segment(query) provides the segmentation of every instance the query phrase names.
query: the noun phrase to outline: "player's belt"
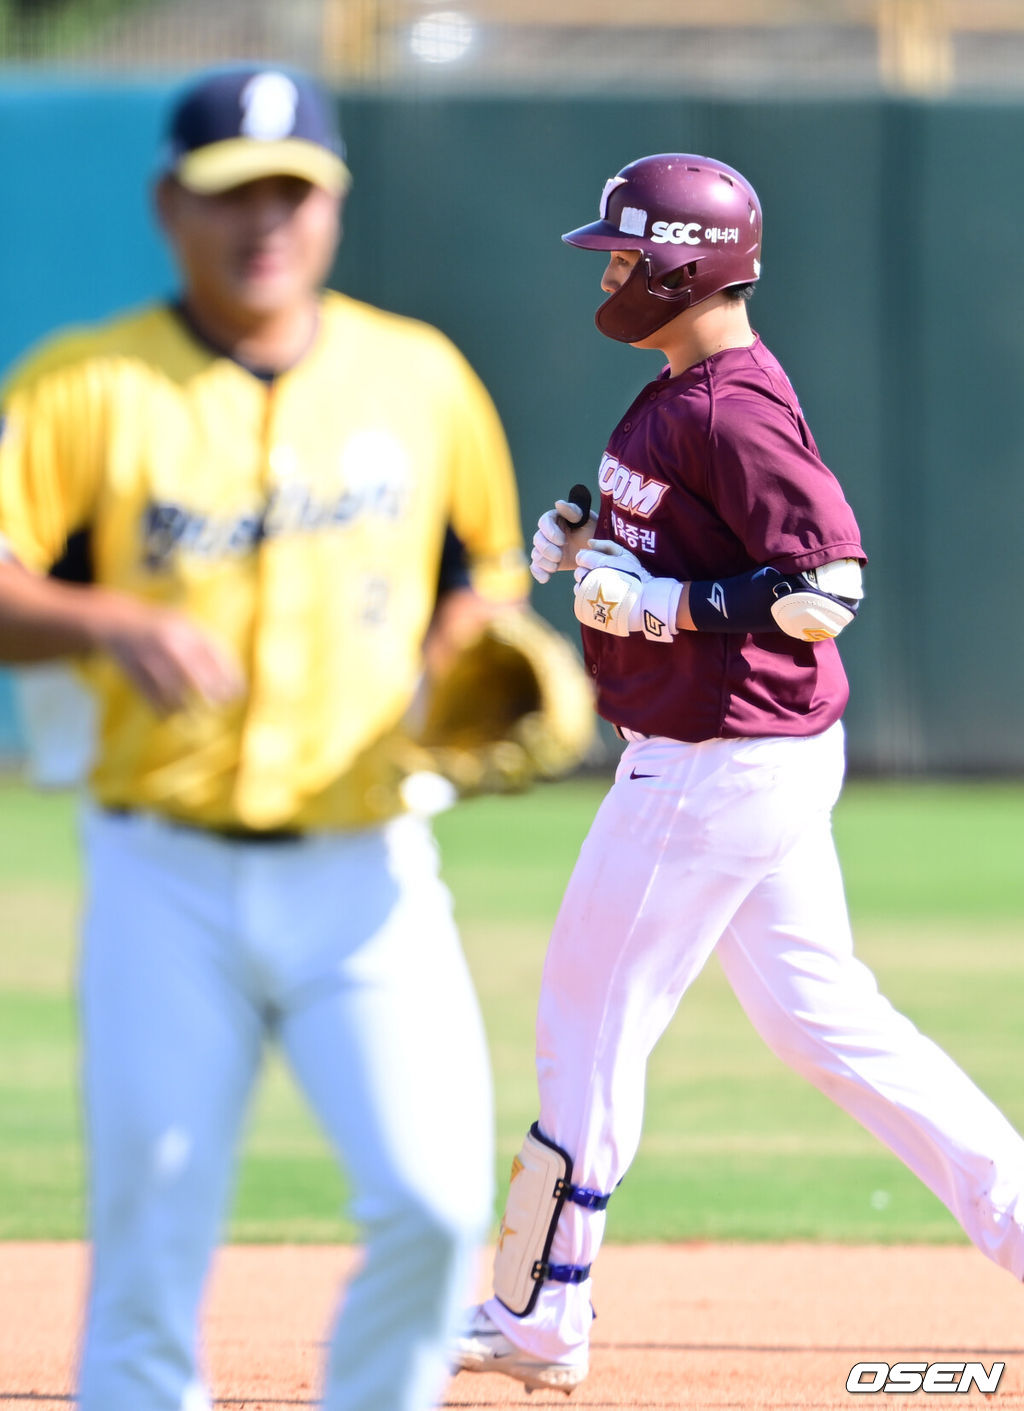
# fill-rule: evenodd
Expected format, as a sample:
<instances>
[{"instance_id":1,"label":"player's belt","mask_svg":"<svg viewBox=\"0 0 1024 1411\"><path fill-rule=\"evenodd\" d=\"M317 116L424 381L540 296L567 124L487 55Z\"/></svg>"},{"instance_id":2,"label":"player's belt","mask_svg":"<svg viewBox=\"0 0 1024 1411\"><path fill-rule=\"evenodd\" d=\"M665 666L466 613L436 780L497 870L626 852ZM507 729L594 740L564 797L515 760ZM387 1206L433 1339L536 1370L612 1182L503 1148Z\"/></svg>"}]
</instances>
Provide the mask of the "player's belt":
<instances>
[{"instance_id":1,"label":"player's belt","mask_svg":"<svg viewBox=\"0 0 1024 1411\"><path fill-rule=\"evenodd\" d=\"M626 727L622 727L616 724L613 729L617 736L625 742L636 742L645 741L653 737L649 735Z\"/></svg>"},{"instance_id":2,"label":"player's belt","mask_svg":"<svg viewBox=\"0 0 1024 1411\"><path fill-rule=\"evenodd\" d=\"M273 844L292 843L300 841L307 835L303 830L294 828L278 828L254 829L239 825L215 825L177 818L159 812L153 815L170 826L202 833L228 841L252 844ZM126 806L109 806L104 806L104 812L116 817L143 816L143 811Z\"/></svg>"}]
</instances>

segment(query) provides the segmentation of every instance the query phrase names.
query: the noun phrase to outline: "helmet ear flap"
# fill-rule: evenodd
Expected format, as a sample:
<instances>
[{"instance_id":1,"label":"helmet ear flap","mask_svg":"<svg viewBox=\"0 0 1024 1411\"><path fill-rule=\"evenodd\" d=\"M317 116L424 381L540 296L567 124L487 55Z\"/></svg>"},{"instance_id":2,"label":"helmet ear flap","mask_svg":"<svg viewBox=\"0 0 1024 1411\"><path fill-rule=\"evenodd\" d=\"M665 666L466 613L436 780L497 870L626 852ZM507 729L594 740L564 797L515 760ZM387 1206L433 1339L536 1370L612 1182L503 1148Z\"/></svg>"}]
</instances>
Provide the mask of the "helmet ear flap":
<instances>
[{"instance_id":1,"label":"helmet ear flap","mask_svg":"<svg viewBox=\"0 0 1024 1411\"><path fill-rule=\"evenodd\" d=\"M665 288L662 279L656 276L650 255L643 253L623 285L600 305L595 316L595 322L601 333L618 341L633 343L648 337L690 305L691 295L688 285L694 274L678 289ZM683 267L695 272L698 262L694 261Z\"/></svg>"},{"instance_id":2,"label":"helmet ear flap","mask_svg":"<svg viewBox=\"0 0 1024 1411\"><path fill-rule=\"evenodd\" d=\"M693 260L666 272L660 276L655 276L653 270L649 279L649 286L652 291L661 290L669 294L677 294L696 278L698 262Z\"/></svg>"}]
</instances>

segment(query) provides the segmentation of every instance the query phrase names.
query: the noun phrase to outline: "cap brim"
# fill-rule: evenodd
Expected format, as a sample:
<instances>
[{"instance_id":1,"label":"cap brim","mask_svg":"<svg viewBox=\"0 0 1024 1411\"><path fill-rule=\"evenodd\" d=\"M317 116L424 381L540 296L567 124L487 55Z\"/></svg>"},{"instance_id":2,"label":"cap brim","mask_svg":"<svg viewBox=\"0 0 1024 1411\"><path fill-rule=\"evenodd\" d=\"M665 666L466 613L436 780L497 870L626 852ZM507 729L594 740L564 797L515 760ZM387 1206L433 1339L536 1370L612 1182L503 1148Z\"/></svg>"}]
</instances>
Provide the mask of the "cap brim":
<instances>
[{"instance_id":1,"label":"cap brim","mask_svg":"<svg viewBox=\"0 0 1024 1411\"><path fill-rule=\"evenodd\" d=\"M628 249L644 249L646 244L642 237L626 235L610 222L602 219L562 235L561 239L566 243L582 248L601 250Z\"/></svg>"},{"instance_id":2,"label":"cap brim","mask_svg":"<svg viewBox=\"0 0 1024 1411\"><path fill-rule=\"evenodd\" d=\"M215 194L267 177L285 175L298 177L337 195L343 194L350 185L350 173L341 158L327 148L303 139L293 138L271 141L242 137L215 142L186 153L174 168L174 174L183 186L198 194Z\"/></svg>"}]
</instances>

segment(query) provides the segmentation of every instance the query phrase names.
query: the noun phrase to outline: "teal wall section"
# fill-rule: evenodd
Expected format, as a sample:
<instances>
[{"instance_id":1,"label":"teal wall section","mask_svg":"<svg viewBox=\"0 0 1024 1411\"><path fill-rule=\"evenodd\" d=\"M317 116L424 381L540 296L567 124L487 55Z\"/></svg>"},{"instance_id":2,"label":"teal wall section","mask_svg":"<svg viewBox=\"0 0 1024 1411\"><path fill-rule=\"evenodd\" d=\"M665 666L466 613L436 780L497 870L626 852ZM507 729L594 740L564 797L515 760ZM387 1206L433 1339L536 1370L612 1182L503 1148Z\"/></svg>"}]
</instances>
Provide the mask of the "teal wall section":
<instances>
[{"instance_id":1,"label":"teal wall section","mask_svg":"<svg viewBox=\"0 0 1024 1411\"><path fill-rule=\"evenodd\" d=\"M611 425L660 361L603 339L591 323L600 295L601 258L562 246L559 233L592 217L605 178L638 154L670 149L710 152L743 170L757 187L765 210L764 278L751 310L755 325L787 366L827 462L838 473L859 516L871 561L865 612L841 642L854 689L847 720L853 766L891 772L1024 770L1024 734L1018 724L1024 691L1024 557L1019 548L1024 506L1024 268L1020 254L1024 212L1024 105L858 101L415 99L354 96L341 99L355 180L335 282L356 296L436 322L458 342L489 385L505 420L518 467L527 533L555 491L591 479ZM0 272L0 365L45 330L171 289L172 269L149 220L145 193L168 87L7 87L0 95L0 142L5 153L6 257ZM573 628L566 584L535 592L535 605L561 627Z\"/></svg>"}]
</instances>

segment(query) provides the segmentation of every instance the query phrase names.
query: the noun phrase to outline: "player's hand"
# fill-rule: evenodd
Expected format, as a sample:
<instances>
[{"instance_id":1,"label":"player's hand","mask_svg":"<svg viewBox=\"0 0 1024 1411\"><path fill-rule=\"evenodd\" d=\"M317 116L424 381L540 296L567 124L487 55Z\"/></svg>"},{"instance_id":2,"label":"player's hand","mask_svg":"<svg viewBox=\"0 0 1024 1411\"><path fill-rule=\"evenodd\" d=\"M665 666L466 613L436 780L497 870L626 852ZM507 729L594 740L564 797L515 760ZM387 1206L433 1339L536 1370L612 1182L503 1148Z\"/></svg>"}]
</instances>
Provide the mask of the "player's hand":
<instances>
[{"instance_id":1,"label":"player's hand","mask_svg":"<svg viewBox=\"0 0 1024 1411\"><path fill-rule=\"evenodd\" d=\"M610 635L627 636L631 633L641 633L648 641L670 644L677 632L678 610L684 584L674 579L654 577L633 554L615 541L593 539L576 555L574 615L583 625Z\"/></svg>"},{"instance_id":2,"label":"player's hand","mask_svg":"<svg viewBox=\"0 0 1024 1411\"><path fill-rule=\"evenodd\" d=\"M227 705L244 693L245 681L241 668L229 652L205 630L181 613L147 604L122 594L96 590L97 615L94 634L97 645L111 657L159 715L169 715L193 705L197 700L212 706Z\"/></svg>"},{"instance_id":3,"label":"player's hand","mask_svg":"<svg viewBox=\"0 0 1024 1411\"><path fill-rule=\"evenodd\" d=\"M423 646L424 667L429 678L434 679L440 678L467 648L479 639L498 610L500 605L480 597L471 587L458 587L445 592L439 597Z\"/></svg>"},{"instance_id":4,"label":"player's hand","mask_svg":"<svg viewBox=\"0 0 1024 1411\"><path fill-rule=\"evenodd\" d=\"M578 551L587 543L596 523L596 515L592 514L574 528L566 529L566 521L573 523L581 518L581 508L573 502L557 500L554 507L541 516L533 541L530 570L535 580L545 584L556 571L574 569Z\"/></svg>"},{"instance_id":5,"label":"player's hand","mask_svg":"<svg viewBox=\"0 0 1024 1411\"><path fill-rule=\"evenodd\" d=\"M610 566L621 572L631 574L643 584L653 576L632 553L616 541L589 539L585 547L576 554L575 582L578 587L588 572L602 566Z\"/></svg>"}]
</instances>

